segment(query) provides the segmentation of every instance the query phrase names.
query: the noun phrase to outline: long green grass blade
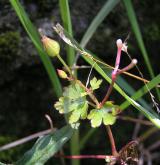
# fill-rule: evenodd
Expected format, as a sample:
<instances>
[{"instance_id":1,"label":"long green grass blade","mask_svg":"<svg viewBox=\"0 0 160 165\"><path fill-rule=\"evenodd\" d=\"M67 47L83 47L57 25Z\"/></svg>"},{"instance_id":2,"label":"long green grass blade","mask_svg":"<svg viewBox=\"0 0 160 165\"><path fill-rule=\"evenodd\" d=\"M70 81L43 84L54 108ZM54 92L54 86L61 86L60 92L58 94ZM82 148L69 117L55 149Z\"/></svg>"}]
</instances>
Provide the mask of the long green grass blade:
<instances>
[{"instance_id":1,"label":"long green grass blade","mask_svg":"<svg viewBox=\"0 0 160 165\"><path fill-rule=\"evenodd\" d=\"M142 54L147 67L150 75L152 79L153 78L155 77L154 74L149 58L147 51L144 44L142 35L140 29L136 16L131 0L123 0L124 5L125 5L128 16L130 22L134 33L140 49ZM160 93L158 89L156 87L157 94L160 100Z\"/></svg>"},{"instance_id":2,"label":"long green grass blade","mask_svg":"<svg viewBox=\"0 0 160 165\"><path fill-rule=\"evenodd\" d=\"M73 129L69 126L66 126L62 128L61 129L49 134L39 138L32 148L24 154L24 155L20 160L15 163L15 165L44 165L47 160L51 158L56 152L60 150L63 145L70 139L73 133Z\"/></svg>"},{"instance_id":3,"label":"long green grass blade","mask_svg":"<svg viewBox=\"0 0 160 165\"><path fill-rule=\"evenodd\" d=\"M123 76L118 76L117 80L116 81L119 86L129 95L131 96L136 92L134 88L123 78L121 77ZM142 106L146 108L150 108L150 106L143 98L139 98L139 101L138 101Z\"/></svg>"},{"instance_id":4,"label":"long green grass blade","mask_svg":"<svg viewBox=\"0 0 160 165\"><path fill-rule=\"evenodd\" d=\"M60 97L62 93L62 90L61 85L58 78L54 68L51 61L44 51L43 48L42 43L41 45L40 37L36 29L31 22L26 13L24 9L20 3L19 4L19 0L10 0L10 4L11 3L19 18L21 22L29 36L36 48L40 57L47 72L50 79L55 92L58 97Z\"/></svg>"},{"instance_id":5,"label":"long green grass blade","mask_svg":"<svg viewBox=\"0 0 160 165\"><path fill-rule=\"evenodd\" d=\"M60 11L63 24L64 27L68 33L72 36L73 36L72 26L71 19L70 11L69 6L68 0L59 0ZM70 141L70 147L71 155L80 155L79 142L79 130L76 130L73 135ZM68 45L66 45L67 59L68 65L71 66L72 66L75 60L75 52L73 48ZM75 160L77 159L72 159L71 161L72 165L78 165L80 164L80 160L79 159Z\"/></svg>"},{"instance_id":6,"label":"long green grass blade","mask_svg":"<svg viewBox=\"0 0 160 165\"><path fill-rule=\"evenodd\" d=\"M62 20L63 21L63 25L67 32L72 36L73 36L72 27L70 12L68 1L69 0L59 0L60 11ZM67 57L67 61L70 66L72 66L74 62L75 54L75 52L73 48L67 45L66 44Z\"/></svg>"},{"instance_id":7,"label":"long green grass blade","mask_svg":"<svg viewBox=\"0 0 160 165\"><path fill-rule=\"evenodd\" d=\"M150 90L156 86L160 83L160 74L157 76L146 85L148 86L144 85L144 87L143 87L136 92L131 98L135 100L137 100L143 96L144 94L148 93L148 90ZM131 104L127 101L125 101L125 102L121 104L120 108L123 109L125 109Z\"/></svg>"},{"instance_id":8,"label":"long green grass blade","mask_svg":"<svg viewBox=\"0 0 160 165\"><path fill-rule=\"evenodd\" d=\"M88 42L93 35L96 30L98 27L102 22L105 18L113 9L118 3L121 0L108 0L103 6L96 16L91 23L84 35L80 43L81 46L84 47L85 47Z\"/></svg>"},{"instance_id":9,"label":"long green grass blade","mask_svg":"<svg viewBox=\"0 0 160 165\"><path fill-rule=\"evenodd\" d=\"M153 79L154 75L151 64L150 65L150 61L145 47L142 36L140 29L140 28L137 21L136 16L131 0L123 0L124 5L125 5L128 16L130 22L135 35L139 46L145 61L147 67L151 76L152 76Z\"/></svg>"}]
</instances>

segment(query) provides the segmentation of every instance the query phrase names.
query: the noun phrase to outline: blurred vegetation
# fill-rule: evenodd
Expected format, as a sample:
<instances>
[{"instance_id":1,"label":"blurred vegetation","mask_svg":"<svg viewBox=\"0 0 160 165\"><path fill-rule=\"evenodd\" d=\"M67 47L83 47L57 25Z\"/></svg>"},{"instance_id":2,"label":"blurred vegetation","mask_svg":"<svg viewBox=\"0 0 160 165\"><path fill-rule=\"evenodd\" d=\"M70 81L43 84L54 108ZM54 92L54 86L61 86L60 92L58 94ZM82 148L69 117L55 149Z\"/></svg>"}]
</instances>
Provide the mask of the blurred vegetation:
<instances>
[{"instance_id":1,"label":"blurred vegetation","mask_svg":"<svg viewBox=\"0 0 160 165\"><path fill-rule=\"evenodd\" d=\"M15 58L16 58L17 53L19 48L20 38L19 32L10 31L5 33L4 33L0 35L0 53L1 57L0 58L4 58L12 60Z\"/></svg>"}]
</instances>

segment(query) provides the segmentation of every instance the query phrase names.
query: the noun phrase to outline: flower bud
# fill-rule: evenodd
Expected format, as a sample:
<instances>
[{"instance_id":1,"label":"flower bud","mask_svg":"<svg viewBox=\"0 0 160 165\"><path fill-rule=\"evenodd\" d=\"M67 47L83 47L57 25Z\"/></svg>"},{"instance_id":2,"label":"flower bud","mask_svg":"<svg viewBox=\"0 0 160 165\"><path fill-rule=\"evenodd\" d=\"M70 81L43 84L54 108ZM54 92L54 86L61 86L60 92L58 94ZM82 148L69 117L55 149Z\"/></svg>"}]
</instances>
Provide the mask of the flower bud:
<instances>
[{"instance_id":1,"label":"flower bud","mask_svg":"<svg viewBox=\"0 0 160 165\"><path fill-rule=\"evenodd\" d=\"M45 50L49 56L53 57L59 55L60 50L60 46L58 42L45 36L44 37L43 35L41 40L44 46Z\"/></svg>"},{"instance_id":2,"label":"flower bud","mask_svg":"<svg viewBox=\"0 0 160 165\"><path fill-rule=\"evenodd\" d=\"M57 69L58 74L60 78L66 79L68 77L66 73L62 70Z\"/></svg>"},{"instance_id":3,"label":"flower bud","mask_svg":"<svg viewBox=\"0 0 160 165\"><path fill-rule=\"evenodd\" d=\"M119 38L116 42L118 48L122 48L123 46L122 40L120 39Z\"/></svg>"},{"instance_id":4,"label":"flower bud","mask_svg":"<svg viewBox=\"0 0 160 165\"><path fill-rule=\"evenodd\" d=\"M135 66L138 62L137 59L133 59L132 62Z\"/></svg>"}]
</instances>

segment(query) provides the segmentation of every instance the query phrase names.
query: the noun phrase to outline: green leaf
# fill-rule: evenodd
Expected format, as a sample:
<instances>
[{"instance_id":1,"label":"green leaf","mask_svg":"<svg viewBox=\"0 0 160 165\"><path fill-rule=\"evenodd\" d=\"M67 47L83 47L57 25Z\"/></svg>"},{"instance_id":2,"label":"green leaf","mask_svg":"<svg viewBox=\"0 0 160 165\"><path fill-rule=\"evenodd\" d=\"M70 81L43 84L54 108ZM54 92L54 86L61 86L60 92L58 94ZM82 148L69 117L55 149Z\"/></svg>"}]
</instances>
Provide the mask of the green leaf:
<instances>
[{"instance_id":1,"label":"green leaf","mask_svg":"<svg viewBox=\"0 0 160 165\"><path fill-rule=\"evenodd\" d=\"M81 87L76 83L77 84L73 84L71 85L67 88L65 90L63 94L63 96L67 97L71 99L77 99L82 97L86 95L87 95L87 94L83 88Z\"/></svg>"},{"instance_id":2,"label":"green leaf","mask_svg":"<svg viewBox=\"0 0 160 165\"><path fill-rule=\"evenodd\" d=\"M83 103L83 105L78 107L77 109L73 111L69 119L69 123L73 123L77 122L80 118L82 119L86 119L87 117L88 104L86 101L84 105Z\"/></svg>"},{"instance_id":3,"label":"green leaf","mask_svg":"<svg viewBox=\"0 0 160 165\"><path fill-rule=\"evenodd\" d=\"M8 164L1 163L0 161L0 165L6 165Z\"/></svg>"},{"instance_id":4,"label":"green leaf","mask_svg":"<svg viewBox=\"0 0 160 165\"><path fill-rule=\"evenodd\" d=\"M99 127L101 125L103 116L102 115L101 110L94 109L92 110L91 111L87 118L91 120L91 126L94 127Z\"/></svg>"},{"instance_id":5,"label":"green leaf","mask_svg":"<svg viewBox=\"0 0 160 165\"><path fill-rule=\"evenodd\" d=\"M10 2L12 5L12 6L16 12L22 24L29 36L37 50L39 55L46 70L50 79L55 92L58 97L60 97L62 93L62 90L61 85L55 70L50 59L46 53L45 53L41 42L40 37L37 30L33 25L26 13L23 7L18 0L10 0Z\"/></svg>"},{"instance_id":6,"label":"green leaf","mask_svg":"<svg viewBox=\"0 0 160 165\"><path fill-rule=\"evenodd\" d=\"M160 83L160 74L158 75L148 83L147 82L147 86L145 85L136 92L134 94L133 93L131 98L135 100L135 101L142 97L144 94L149 93L147 92L156 86ZM131 103L130 103L126 100L125 102L120 105L120 107L122 110L127 108Z\"/></svg>"},{"instance_id":7,"label":"green leaf","mask_svg":"<svg viewBox=\"0 0 160 165\"><path fill-rule=\"evenodd\" d=\"M63 97L60 97L58 102L55 103L55 107L59 112L60 113L67 113L72 112L69 119L69 123L73 123L78 121L80 119L85 119L87 116L88 104L86 98L87 93L85 92L83 88L82 88L77 84L73 84L66 88L63 94Z\"/></svg>"},{"instance_id":8,"label":"green leaf","mask_svg":"<svg viewBox=\"0 0 160 165\"><path fill-rule=\"evenodd\" d=\"M24 155L20 160L15 163L15 165L42 165L58 151L64 144L65 143L70 139L73 133L74 128L73 130L70 126L66 126L62 128L61 129L54 132L50 134L39 138L32 148L24 154Z\"/></svg>"},{"instance_id":9,"label":"green leaf","mask_svg":"<svg viewBox=\"0 0 160 165\"><path fill-rule=\"evenodd\" d=\"M92 90L98 89L100 86L102 82L102 80L97 80L97 78L95 76L90 82L90 83Z\"/></svg>"},{"instance_id":10,"label":"green leaf","mask_svg":"<svg viewBox=\"0 0 160 165\"><path fill-rule=\"evenodd\" d=\"M102 121L104 125L113 125L115 123L116 119L116 114L115 112L120 108L116 105L113 105L112 102L108 101L109 102L106 102L104 106L100 109L94 109L90 111L90 113L87 118L91 120L91 126L94 127L99 127L102 123Z\"/></svg>"}]
</instances>

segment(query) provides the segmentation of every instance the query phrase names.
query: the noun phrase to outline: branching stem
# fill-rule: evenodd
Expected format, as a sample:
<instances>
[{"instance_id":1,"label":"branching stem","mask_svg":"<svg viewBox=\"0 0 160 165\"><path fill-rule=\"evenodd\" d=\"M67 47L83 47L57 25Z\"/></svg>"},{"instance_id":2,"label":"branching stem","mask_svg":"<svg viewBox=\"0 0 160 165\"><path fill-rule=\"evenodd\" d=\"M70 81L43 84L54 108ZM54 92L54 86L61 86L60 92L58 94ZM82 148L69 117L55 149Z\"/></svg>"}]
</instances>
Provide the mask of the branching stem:
<instances>
[{"instance_id":1,"label":"branching stem","mask_svg":"<svg viewBox=\"0 0 160 165\"><path fill-rule=\"evenodd\" d=\"M89 88L86 87L81 81L76 79L75 82L76 80L76 84L77 82L84 90L85 88L85 90L93 101L94 103L95 101L95 103L98 108L100 104L99 103L96 97Z\"/></svg>"}]
</instances>

